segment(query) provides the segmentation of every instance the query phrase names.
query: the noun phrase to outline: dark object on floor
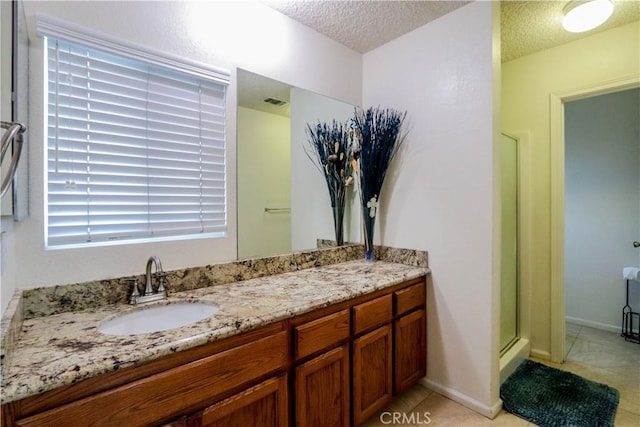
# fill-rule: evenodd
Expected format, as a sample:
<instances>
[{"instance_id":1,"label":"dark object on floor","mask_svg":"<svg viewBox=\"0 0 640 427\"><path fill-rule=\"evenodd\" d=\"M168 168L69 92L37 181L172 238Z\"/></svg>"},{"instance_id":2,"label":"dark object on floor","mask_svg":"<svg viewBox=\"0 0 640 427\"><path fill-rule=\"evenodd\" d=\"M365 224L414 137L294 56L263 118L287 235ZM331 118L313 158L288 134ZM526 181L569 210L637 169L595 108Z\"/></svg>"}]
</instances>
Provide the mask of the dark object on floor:
<instances>
[{"instance_id":1,"label":"dark object on floor","mask_svg":"<svg viewBox=\"0 0 640 427\"><path fill-rule=\"evenodd\" d=\"M633 311L629 304L629 280L626 280L626 304L622 310L622 328L621 335L627 341L638 343L640 344L640 313ZM635 330L639 332L634 332Z\"/></svg>"},{"instance_id":2,"label":"dark object on floor","mask_svg":"<svg viewBox=\"0 0 640 427\"><path fill-rule=\"evenodd\" d=\"M507 380L501 386L500 396L505 410L542 427L602 427L613 426L616 410L619 400L619 391L607 385L587 380L577 375L540 364L526 359Z\"/></svg>"}]
</instances>

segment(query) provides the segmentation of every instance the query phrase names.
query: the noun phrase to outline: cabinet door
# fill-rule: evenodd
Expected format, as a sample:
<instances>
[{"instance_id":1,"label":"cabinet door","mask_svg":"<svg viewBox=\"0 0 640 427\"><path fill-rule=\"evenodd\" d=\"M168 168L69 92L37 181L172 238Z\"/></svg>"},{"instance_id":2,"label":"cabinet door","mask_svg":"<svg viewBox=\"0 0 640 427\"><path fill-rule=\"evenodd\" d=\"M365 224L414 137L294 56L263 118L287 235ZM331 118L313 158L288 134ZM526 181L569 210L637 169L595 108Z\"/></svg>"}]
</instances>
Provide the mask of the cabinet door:
<instances>
[{"instance_id":1,"label":"cabinet door","mask_svg":"<svg viewBox=\"0 0 640 427\"><path fill-rule=\"evenodd\" d=\"M346 344L327 352L297 367L295 375L295 412L296 426L303 427L349 427L349 406L350 402L349 391L349 348Z\"/></svg>"},{"instance_id":2,"label":"cabinet door","mask_svg":"<svg viewBox=\"0 0 640 427\"><path fill-rule=\"evenodd\" d=\"M418 380L426 375L426 321L425 310L421 309L405 316L399 318L395 323L395 390L396 394L401 393L409 388Z\"/></svg>"},{"instance_id":3,"label":"cabinet door","mask_svg":"<svg viewBox=\"0 0 640 427\"><path fill-rule=\"evenodd\" d=\"M355 425L359 425L369 418L386 405L391 400L393 383L392 376L392 350L391 325L385 325L356 339L353 343L353 364L354 376L353 389L354 421Z\"/></svg>"},{"instance_id":4,"label":"cabinet door","mask_svg":"<svg viewBox=\"0 0 640 427\"><path fill-rule=\"evenodd\" d=\"M288 411L287 382L285 375L270 379L226 399L207 408L199 415L189 419L189 427L245 427L249 426L284 427L288 426Z\"/></svg>"}]
</instances>

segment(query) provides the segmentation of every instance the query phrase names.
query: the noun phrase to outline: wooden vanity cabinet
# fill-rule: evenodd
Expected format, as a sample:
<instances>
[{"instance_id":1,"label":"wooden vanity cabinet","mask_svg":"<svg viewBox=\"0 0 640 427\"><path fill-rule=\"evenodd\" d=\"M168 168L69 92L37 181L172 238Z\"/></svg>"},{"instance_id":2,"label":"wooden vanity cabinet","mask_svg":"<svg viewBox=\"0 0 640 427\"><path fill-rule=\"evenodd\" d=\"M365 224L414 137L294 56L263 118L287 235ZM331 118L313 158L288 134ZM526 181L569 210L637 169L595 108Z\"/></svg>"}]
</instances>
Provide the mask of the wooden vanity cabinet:
<instances>
[{"instance_id":1,"label":"wooden vanity cabinet","mask_svg":"<svg viewBox=\"0 0 640 427\"><path fill-rule=\"evenodd\" d=\"M2 427L145 426L195 427L205 426L344 427L361 424L380 410L396 395L410 387L426 373L426 321L425 278L419 278L364 295L212 343L173 354L142 365L112 372L2 406Z\"/></svg>"},{"instance_id":2,"label":"wooden vanity cabinet","mask_svg":"<svg viewBox=\"0 0 640 427\"><path fill-rule=\"evenodd\" d=\"M292 320L294 366L293 394L292 398L294 410L293 424L297 427L343 427L360 425L373 416L391 401L393 396L407 389L426 374L425 279L418 279L313 312Z\"/></svg>"}]
</instances>

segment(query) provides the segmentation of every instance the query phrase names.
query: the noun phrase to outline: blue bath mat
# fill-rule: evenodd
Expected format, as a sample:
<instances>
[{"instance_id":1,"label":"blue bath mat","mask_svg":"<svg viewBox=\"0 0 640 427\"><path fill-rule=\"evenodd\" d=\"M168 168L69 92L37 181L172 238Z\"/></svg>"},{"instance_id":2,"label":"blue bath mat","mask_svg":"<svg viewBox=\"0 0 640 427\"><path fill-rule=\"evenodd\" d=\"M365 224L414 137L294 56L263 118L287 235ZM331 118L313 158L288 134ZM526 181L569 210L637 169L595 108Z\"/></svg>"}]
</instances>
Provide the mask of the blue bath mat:
<instances>
[{"instance_id":1,"label":"blue bath mat","mask_svg":"<svg viewBox=\"0 0 640 427\"><path fill-rule=\"evenodd\" d=\"M503 384L500 390L500 395L505 410L542 427L604 427L613 426L616 410L619 400L619 391L607 385L587 380L577 375L540 364L526 359Z\"/></svg>"}]
</instances>

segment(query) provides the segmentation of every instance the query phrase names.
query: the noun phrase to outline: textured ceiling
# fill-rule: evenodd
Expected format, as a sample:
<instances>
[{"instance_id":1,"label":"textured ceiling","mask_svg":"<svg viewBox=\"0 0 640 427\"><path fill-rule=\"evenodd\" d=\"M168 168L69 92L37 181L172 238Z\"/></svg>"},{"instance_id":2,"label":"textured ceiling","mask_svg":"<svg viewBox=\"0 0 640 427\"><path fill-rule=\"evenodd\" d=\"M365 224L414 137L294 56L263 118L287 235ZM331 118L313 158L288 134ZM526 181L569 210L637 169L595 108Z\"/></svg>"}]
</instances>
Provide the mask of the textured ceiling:
<instances>
[{"instance_id":1,"label":"textured ceiling","mask_svg":"<svg viewBox=\"0 0 640 427\"><path fill-rule=\"evenodd\" d=\"M269 6L358 52L364 53L373 49L468 3L464 1L425 1L407 0L403 1L343 0L309 0L287 1L268 0L263 2ZM568 1L530 1L509 0L501 2L501 40L502 62L508 61L566 43L640 19L640 0L613 0L615 8L612 16L602 27L585 33L575 34L564 31L561 26L562 10ZM278 107L263 102L264 98L272 97L289 102L290 86L240 69L238 75L238 102L240 106L289 117L289 104Z\"/></svg>"},{"instance_id":2,"label":"textured ceiling","mask_svg":"<svg viewBox=\"0 0 640 427\"><path fill-rule=\"evenodd\" d=\"M358 52L364 53L384 44L464 5L470 1L419 1L407 0L403 1L341 0L308 0L288 1L268 0L264 3L297 21L312 28L321 33Z\"/></svg>"},{"instance_id":3,"label":"textured ceiling","mask_svg":"<svg viewBox=\"0 0 640 427\"><path fill-rule=\"evenodd\" d=\"M415 0L395 1L351 0L306 0L290 1L264 0L265 4L358 52L364 53L469 3L465 1L419 1ZM602 31L640 19L640 0L612 0L616 7L612 16L605 24L597 29L584 33L574 34L564 31L561 26L562 10L568 1L524 1L513 0L501 2L501 16L502 60L504 62L578 39Z\"/></svg>"},{"instance_id":4,"label":"textured ceiling","mask_svg":"<svg viewBox=\"0 0 640 427\"><path fill-rule=\"evenodd\" d=\"M615 7L613 14L607 22L596 29L583 33L569 33L562 28L562 10L569 1L501 1L501 45L502 63L563 44L640 19L640 0L613 0Z\"/></svg>"}]
</instances>

